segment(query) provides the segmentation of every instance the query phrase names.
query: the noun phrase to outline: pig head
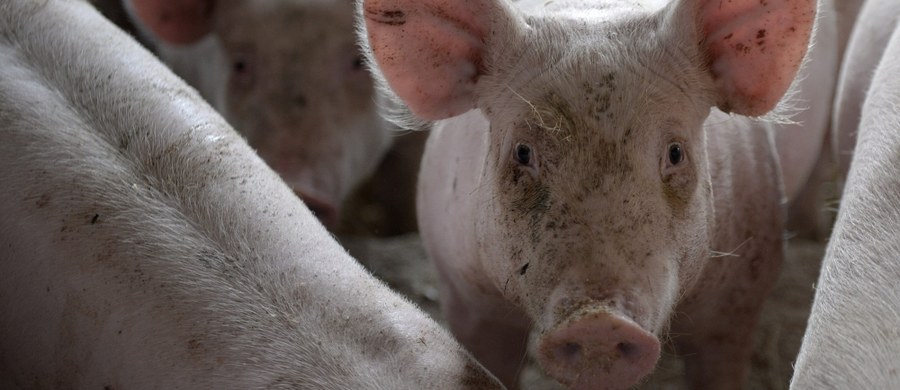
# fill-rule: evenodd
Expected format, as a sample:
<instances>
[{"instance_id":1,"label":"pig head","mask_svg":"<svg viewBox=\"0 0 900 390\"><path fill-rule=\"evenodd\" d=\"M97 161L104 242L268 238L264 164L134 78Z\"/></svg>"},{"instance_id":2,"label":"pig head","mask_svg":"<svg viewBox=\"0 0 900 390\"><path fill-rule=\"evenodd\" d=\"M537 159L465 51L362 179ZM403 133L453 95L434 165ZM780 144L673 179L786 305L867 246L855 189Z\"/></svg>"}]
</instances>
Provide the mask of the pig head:
<instances>
[{"instance_id":1,"label":"pig head","mask_svg":"<svg viewBox=\"0 0 900 390\"><path fill-rule=\"evenodd\" d=\"M225 1L203 0L179 1L128 0L125 4L140 30L156 44L156 52L174 71L197 89L248 141L266 162L276 170L328 227L335 227L341 203L359 182L370 175L391 143L389 127L377 112L379 99L355 41L352 2L348 0L281 0Z\"/></svg>"},{"instance_id":2,"label":"pig head","mask_svg":"<svg viewBox=\"0 0 900 390\"><path fill-rule=\"evenodd\" d=\"M781 255L781 183L770 137L764 132L742 132L728 125L726 112L758 117L772 109L791 84L805 54L816 11L815 1L729 1L680 0L669 3L601 1L439 1L365 0L360 5L370 57L381 72L384 84L419 118L439 121L427 147L420 178L419 213L424 240L446 283L443 297L459 310L447 314L456 335L508 384L514 384L518 355L479 349L469 334L478 327L452 317L473 307L503 318L493 321L521 332L532 321L541 335L538 345L539 364L553 377L574 388L628 388L653 369L661 349L658 337L669 324L677 304L713 316L714 309L730 305L752 326L762 298L772 279ZM723 330L704 323L697 339L721 338L718 345L688 367L697 373L693 384L713 388L741 383L711 366L720 358L748 359L748 330L743 323ZM709 262L711 249L738 249L742 262ZM698 304L707 293L729 303ZM716 125L704 124L714 107Z\"/></svg>"}]
</instances>

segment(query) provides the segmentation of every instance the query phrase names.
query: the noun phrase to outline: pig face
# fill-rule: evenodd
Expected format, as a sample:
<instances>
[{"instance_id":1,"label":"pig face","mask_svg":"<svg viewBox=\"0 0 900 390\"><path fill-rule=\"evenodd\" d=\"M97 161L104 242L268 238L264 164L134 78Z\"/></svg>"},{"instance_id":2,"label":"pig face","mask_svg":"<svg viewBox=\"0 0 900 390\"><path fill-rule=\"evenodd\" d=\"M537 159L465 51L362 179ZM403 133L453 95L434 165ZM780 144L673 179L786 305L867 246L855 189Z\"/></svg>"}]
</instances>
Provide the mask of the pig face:
<instances>
[{"instance_id":1,"label":"pig face","mask_svg":"<svg viewBox=\"0 0 900 390\"><path fill-rule=\"evenodd\" d=\"M654 365L659 343L651 339L646 344L634 339L661 333L679 296L694 283L707 257L713 216L712 197L703 122L713 104L711 95L688 96L685 91L704 91L699 72L667 72L657 64L685 64L682 69L697 69L689 65L693 57L664 49L664 44L647 38L660 32L653 29L655 16L634 21L648 26L628 31L614 26L600 35L635 35L625 41L657 42L643 47L578 45L585 40L573 34L552 52L528 59L539 39L528 39L512 56L520 65L500 64L516 77L487 75L483 80L485 86L506 86L478 103L491 124L487 162L481 182L488 188L490 201L476 221L480 237L489 244L480 246L488 273L497 289L528 312L542 337L538 344L547 361L560 361L582 352L571 344L554 342L561 329L599 312L631 320L648 334L625 338L618 352L635 355L630 365ZM529 34L541 35L552 26L535 24ZM592 355L589 360L595 364L604 358Z\"/></svg>"},{"instance_id":2,"label":"pig face","mask_svg":"<svg viewBox=\"0 0 900 390\"><path fill-rule=\"evenodd\" d=\"M664 49L658 42L644 47L581 45L587 33L606 35L635 35L623 41L653 41L655 16L632 21L647 27L627 30L619 27L599 31L577 31L550 52L529 58L541 36L557 25L536 23L529 33L537 36L526 40L511 57L519 64L497 64L514 75L484 76L484 85L506 85L478 103L491 124L488 164L481 182L489 188L491 201L477 221L481 237L492 244L483 246L490 275L497 288L528 311L541 329L553 329L588 304L629 317L643 328L655 332L662 328L681 289L690 285L702 267L701 260L706 258L713 211L703 122L711 105L711 96L688 96L686 92L702 87L698 72L667 72L657 64L690 64L690 56ZM652 110L648 107L664 107L668 110Z\"/></svg>"},{"instance_id":3,"label":"pig face","mask_svg":"<svg viewBox=\"0 0 900 390\"><path fill-rule=\"evenodd\" d=\"M333 226L337 222L339 204L359 182L371 173L391 142L387 123L377 113L377 98L372 80L355 41L352 1L345 0L300 1L296 0L234 1L223 2L192 0L184 3L198 3L206 9L186 18L190 21L205 20L209 27L201 41L189 41L192 46L182 47L166 43L181 43L160 31L155 35L164 41L160 50L161 55L175 70L198 88L204 96L248 141L268 164L279 173L326 225ZM157 15L141 16L152 31L154 25L145 20Z\"/></svg>"},{"instance_id":4,"label":"pig face","mask_svg":"<svg viewBox=\"0 0 900 390\"><path fill-rule=\"evenodd\" d=\"M351 3L346 1L311 2L280 1L276 2L241 2L234 7L223 7L215 28L221 39L230 69L223 111L230 122L244 134L251 146L298 192L321 219L334 223L336 203L344 198L356 183L371 172L387 146L385 125L376 112L374 86L355 43Z\"/></svg>"}]
</instances>

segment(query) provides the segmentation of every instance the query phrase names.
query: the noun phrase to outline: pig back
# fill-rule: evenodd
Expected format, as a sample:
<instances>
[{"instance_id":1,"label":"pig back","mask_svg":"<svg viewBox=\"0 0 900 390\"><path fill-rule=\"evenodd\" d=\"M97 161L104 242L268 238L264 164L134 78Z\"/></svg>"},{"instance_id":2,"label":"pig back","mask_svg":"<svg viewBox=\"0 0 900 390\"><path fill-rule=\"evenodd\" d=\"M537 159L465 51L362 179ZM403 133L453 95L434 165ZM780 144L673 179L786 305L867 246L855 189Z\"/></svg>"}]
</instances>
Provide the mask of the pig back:
<instances>
[{"instance_id":1,"label":"pig back","mask_svg":"<svg viewBox=\"0 0 900 390\"><path fill-rule=\"evenodd\" d=\"M304 205L227 124L193 91L123 33L115 29L83 1L11 1L0 4L0 191L0 323L0 369L5 384L38 388L295 388L314 385L324 388L417 388L500 387L438 325L372 277L340 248Z\"/></svg>"}]
</instances>

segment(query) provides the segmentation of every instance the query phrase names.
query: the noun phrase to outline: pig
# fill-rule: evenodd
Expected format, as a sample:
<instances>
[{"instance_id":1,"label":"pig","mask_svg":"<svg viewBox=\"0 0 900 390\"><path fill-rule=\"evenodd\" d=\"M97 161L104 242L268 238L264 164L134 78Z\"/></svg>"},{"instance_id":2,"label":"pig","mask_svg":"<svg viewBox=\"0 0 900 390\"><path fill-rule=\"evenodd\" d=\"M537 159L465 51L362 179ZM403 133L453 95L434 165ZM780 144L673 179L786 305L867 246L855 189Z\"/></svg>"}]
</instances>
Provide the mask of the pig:
<instances>
[{"instance_id":1,"label":"pig","mask_svg":"<svg viewBox=\"0 0 900 390\"><path fill-rule=\"evenodd\" d=\"M821 1L823 12L816 32L817 44L829 46L828 50L816 50L822 54L809 57L809 72L802 76L798 93L794 98L809 108L794 115L795 125L776 125L776 144L784 176L786 197L789 202L787 226L789 236L824 241L828 236L835 214L830 204L826 207L825 202L832 203L839 196L841 182L846 174L846 158L837 156L836 149L846 141L837 139L831 129L834 96L837 88L837 74L841 71L843 54L863 0L842 0L837 2ZM832 19L827 24L821 19Z\"/></svg>"},{"instance_id":2,"label":"pig","mask_svg":"<svg viewBox=\"0 0 900 390\"><path fill-rule=\"evenodd\" d=\"M301 197L327 227L337 229L341 204L358 184L372 173L392 143L393 130L379 113L382 99L376 92L355 40L352 0L231 0L147 1L125 0L124 6L145 38L154 44L159 57L191 85L226 118Z\"/></svg>"},{"instance_id":3,"label":"pig","mask_svg":"<svg viewBox=\"0 0 900 390\"><path fill-rule=\"evenodd\" d=\"M720 1L710 0L641 1L363 0L357 3L361 38L382 86L407 105L412 116L399 121L436 121L423 158L417 204L422 239L442 279L442 308L456 338L509 387L515 387L530 329L535 329L537 361L546 373L571 389L624 389L639 382L656 366L664 336L684 358L692 389L735 389L744 383L758 311L778 272L783 253L783 186L772 129L749 118L769 113L790 87L807 52L818 6L813 0Z\"/></svg>"},{"instance_id":4,"label":"pig","mask_svg":"<svg viewBox=\"0 0 900 390\"><path fill-rule=\"evenodd\" d=\"M900 197L900 154L900 24L900 4L892 0L869 0L864 5L848 46L839 89L841 93L835 103L837 133L846 136L853 131L856 144L853 152L836 222L826 250L813 304L791 383L791 389L893 389L900 381L900 314L897 304L900 300ZM855 111L855 120L846 116Z\"/></svg>"},{"instance_id":5,"label":"pig","mask_svg":"<svg viewBox=\"0 0 900 390\"><path fill-rule=\"evenodd\" d=\"M834 156L837 162L837 173L840 179L847 176L855 145L862 107L872 83L874 71L885 50L893 32L900 4L887 1L874 1L878 5L869 5L872 1L867 1L860 12L859 19L865 21L855 24L843 61L834 106L832 139ZM858 55L866 52L865 56Z\"/></svg>"},{"instance_id":6,"label":"pig","mask_svg":"<svg viewBox=\"0 0 900 390\"><path fill-rule=\"evenodd\" d=\"M365 271L337 243L284 182L202 98L149 53L81 0L6 0L0 3L0 313L0 382L1 388L132 389L298 389L498 389L503 388L443 328Z\"/></svg>"}]
</instances>

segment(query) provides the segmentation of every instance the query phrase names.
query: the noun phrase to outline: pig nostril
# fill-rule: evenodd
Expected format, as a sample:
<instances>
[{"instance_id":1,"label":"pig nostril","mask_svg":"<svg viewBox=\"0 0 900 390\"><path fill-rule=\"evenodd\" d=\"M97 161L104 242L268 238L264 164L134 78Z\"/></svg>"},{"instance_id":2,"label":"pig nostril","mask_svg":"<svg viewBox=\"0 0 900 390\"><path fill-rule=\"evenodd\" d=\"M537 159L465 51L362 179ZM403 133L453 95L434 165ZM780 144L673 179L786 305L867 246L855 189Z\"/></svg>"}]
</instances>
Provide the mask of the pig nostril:
<instances>
[{"instance_id":1,"label":"pig nostril","mask_svg":"<svg viewBox=\"0 0 900 390\"><path fill-rule=\"evenodd\" d=\"M557 358L561 361L567 364L572 365L576 364L580 361L582 353L582 347L579 343L567 342L559 346L556 351Z\"/></svg>"},{"instance_id":2,"label":"pig nostril","mask_svg":"<svg viewBox=\"0 0 900 390\"><path fill-rule=\"evenodd\" d=\"M628 342L621 342L616 345L616 350L619 352L621 356L627 360L635 360L640 357L640 352L639 348L636 344Z\"/></svg>"}]
</instances>

